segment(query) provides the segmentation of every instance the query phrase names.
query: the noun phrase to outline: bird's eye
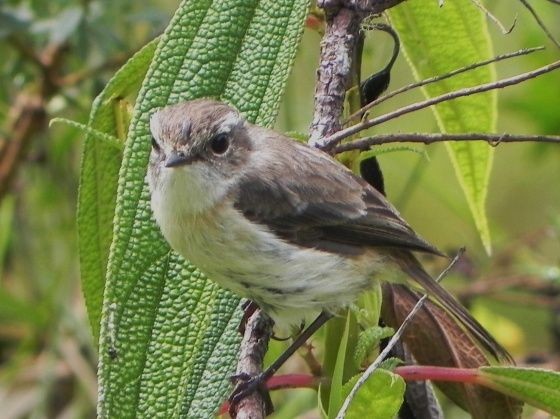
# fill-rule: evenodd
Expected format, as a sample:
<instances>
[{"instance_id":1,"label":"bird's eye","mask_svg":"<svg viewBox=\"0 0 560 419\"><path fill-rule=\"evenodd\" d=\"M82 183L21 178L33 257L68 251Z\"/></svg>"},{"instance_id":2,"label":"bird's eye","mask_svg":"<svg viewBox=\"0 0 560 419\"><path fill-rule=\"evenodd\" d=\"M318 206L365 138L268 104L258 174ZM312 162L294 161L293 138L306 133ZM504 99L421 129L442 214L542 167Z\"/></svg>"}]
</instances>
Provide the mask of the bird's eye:
<instances>
[{"instance_id":1,"label":"bird's eye","mask_svg":"<svg viewBox=\"0 0 560 419\"><path fill-rule=\"evenodd\" d=\"M210 143L210 147L213 153L218 154L222 154L226 152L229 147L230 144L228 136L226 133L221 133L216 135L211 139Z\"/></svg>"},{"instance_id":2,"label":"bird's eye","mask_svg":"<svg viewBox=\"0 0 560 419\"><path fill-rule=\"evenodd\" d=\"M160 147L159 145L153 136L152 135L151 140L152 149L158 152L160 151Z\"/></svg>"}]
</instances>

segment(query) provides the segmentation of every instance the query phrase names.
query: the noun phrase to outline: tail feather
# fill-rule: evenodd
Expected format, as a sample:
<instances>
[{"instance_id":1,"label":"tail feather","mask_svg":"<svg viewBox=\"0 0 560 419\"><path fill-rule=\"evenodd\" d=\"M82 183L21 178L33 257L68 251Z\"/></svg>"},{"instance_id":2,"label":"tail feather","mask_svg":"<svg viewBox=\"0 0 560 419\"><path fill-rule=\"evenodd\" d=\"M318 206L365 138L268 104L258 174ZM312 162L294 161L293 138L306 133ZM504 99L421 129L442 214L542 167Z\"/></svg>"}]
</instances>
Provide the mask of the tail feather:
<instances>
[{"instance_id":1,"label":"tail feather","mask_svg":"<svg viewBox=\"0 0 560 419\"><path fill-rule=\"evenodd\" d=\"M494 357L499 361L513 362L512 357L457 300L425 271L419 261L410 252L398 252L395 256L395 260L403 271L418 283L428 294L446 310L455 317L460 324Z\"/></svg>"}]
</instances>

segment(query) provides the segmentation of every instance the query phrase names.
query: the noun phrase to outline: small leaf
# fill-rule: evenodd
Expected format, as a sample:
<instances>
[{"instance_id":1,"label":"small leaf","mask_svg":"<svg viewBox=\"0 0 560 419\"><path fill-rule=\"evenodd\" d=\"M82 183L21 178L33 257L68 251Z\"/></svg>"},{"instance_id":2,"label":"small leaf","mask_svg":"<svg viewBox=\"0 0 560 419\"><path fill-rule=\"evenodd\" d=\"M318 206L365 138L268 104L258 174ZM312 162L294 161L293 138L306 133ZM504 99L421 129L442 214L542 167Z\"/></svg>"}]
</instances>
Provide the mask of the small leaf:
<instances>
[{"instance_id":1,"label":"small leaf","mask_svg":"<svg viewBox=\"0 0 560 419\"><path fill-rule=\"evenodd\" d=\"M53 118L49 123L49 127L57 123L62 123L77 129L81 131L85 134L90 135L99 141L105 142L106 144L111 146L120 151L124 148L124 144L120 142L118 138L95 129L87 125L81 124L81 123L64 118Z\"/></svg>"},{"instance_id":2,"label":"small leaf","mask_svg":"<svg viewBox=\"0 0 560 419\"><path fill-rule=\"evenodd\" d=\"M405 386L404 381L398 376L384 369L378 369L370 376L366 382L360 389L350 404L346 417L348 419L360 419L364 418L387 419L393 419L397 414L403 401Z\"/></svg>"},{"instance_id":3,"label":"small leaf","mask_svg":"<svg viewBox=\"0 0 560 419\"><path fill-rule=\"evenodd\" d=\"M394 334L394 329L390 327L385 327L375 326L359 332L359 334L354 357L356 365L360 366L375 346L379 345L381 340L391 336Z\"/></svg>"},{"instance_id":4,"label":"small leaf","mask_svg":"<svg viewBox=\"0 0 560 419\"><path fill-rule=\"evenodd\" d=\"M347 314L346 321L343 334L340 338L340 344L338 348L337 356L334 371L331 378L331 384L329 396L328 415L329 418L334 418L336 413L342 404L342 394L344 369L346 364L346 357L348 356L347 349L351 319L352 315L350 311Z\"/></svg>"},{"instance_id":5,"label":"small leaf","mask_svg":"<svg viewBox=\"0 0 560 419\"><path fill-rule=\"evenodd\" d=\"M517 398L526 402L555 416L560 416L560 373L555 371L532 368L500 367L483 367L479 369L480 375L478 381L491 388Z\"/></svg>"}]
</instances>

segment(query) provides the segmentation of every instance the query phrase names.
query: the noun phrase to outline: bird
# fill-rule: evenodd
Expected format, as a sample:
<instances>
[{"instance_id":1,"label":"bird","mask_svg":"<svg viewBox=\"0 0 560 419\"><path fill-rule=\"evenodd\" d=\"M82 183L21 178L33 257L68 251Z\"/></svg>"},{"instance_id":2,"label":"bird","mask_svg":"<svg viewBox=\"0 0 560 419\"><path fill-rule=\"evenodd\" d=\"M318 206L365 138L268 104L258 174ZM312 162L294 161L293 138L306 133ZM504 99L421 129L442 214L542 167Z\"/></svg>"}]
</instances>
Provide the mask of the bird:
<instances>
[{"instance_id":1,"label":"bird","mask_svg":"<svg viewBox=\"0 0 560 419\"><path fill-rule=\"evenodd\" d=\"M327 153L292 139L271 129L252 124L234 106L209 98L202 98L163 107L149 117L152 144L147 175L154 218L171 248L195 265L211 280L239 295L254 302L282 328L295 327L316 318L292 345L300 344L331 317L352 304L360 294L369 289L378 281L388 281L422 289L441 306L487 351L497 359L509 359L509 354L470 314L460 303L425 271L413 252L442 255L440 251L416 234L386 197ZM247 378L252 384L239 393L244 396L272 374L287 357L257 377ZM296 350L290 346L287 356Z\"/></svg>"}]
</instances>

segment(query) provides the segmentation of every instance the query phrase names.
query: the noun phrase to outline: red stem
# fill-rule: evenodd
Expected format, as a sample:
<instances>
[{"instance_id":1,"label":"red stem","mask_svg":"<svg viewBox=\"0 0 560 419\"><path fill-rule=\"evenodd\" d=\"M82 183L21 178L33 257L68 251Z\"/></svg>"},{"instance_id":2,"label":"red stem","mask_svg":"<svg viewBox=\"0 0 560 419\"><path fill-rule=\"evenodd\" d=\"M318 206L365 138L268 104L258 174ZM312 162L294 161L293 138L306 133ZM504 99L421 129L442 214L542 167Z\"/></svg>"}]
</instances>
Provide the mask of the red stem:
<instances>
[{"instance_id":1,"label":"red stem","mask_svg":"<svg viewBox=\"0 0 560 419\"><path fill-rule=\"evenodd\" d=\"M479 372L477 369L469 369L433 366L411 365L396 367L394 373L400 376L407 381L423 381L428 380L435 381L458 382L468 384L481 384ZM289 388L317 388L322 378L307 374L286 374L272 377L266 382L267 390L275 390ZM216 415L222 415L228 412L229 408L229 403L225 401Z\"/></svg>"},{"instance_id":2,"label":"red stem","mask_svg":"<svg viewBox=\"0 0 560 419\"><path fill-rule=\"evenodd\" d=\"M431 366L412 365L408 366L402 366L395 368L394 373L400 376L407 381L426 381L424 380L438 381L457 382L475 384L479 382L479 373L477 369L469 369Z\"/></svg>"}]
</instances>

